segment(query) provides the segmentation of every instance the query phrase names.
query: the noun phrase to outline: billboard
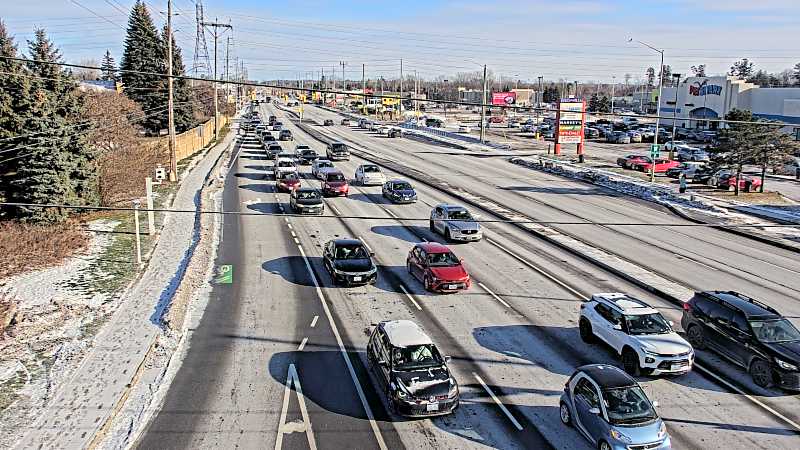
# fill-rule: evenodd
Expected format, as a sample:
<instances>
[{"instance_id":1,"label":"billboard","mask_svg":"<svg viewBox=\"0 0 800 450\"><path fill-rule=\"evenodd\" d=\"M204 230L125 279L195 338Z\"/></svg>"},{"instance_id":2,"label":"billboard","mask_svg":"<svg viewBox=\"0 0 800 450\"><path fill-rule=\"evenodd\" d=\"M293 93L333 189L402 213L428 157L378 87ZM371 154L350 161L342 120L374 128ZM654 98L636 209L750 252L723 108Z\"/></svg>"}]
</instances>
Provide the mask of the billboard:
<instances>
[{"instance_id":1,"label":"billboard","mask_svg":"<svg viewBox=\"0 0 800 450\"><path fill-rule=\"evenodd\" d=\"M555 137L556 144L582 144L584 136L583 126L585 111L585 101L573 98L568 98L559 100L556 120L558 128Z\"/></svg>"},{"instance_id":2,"label":"billboard","mask_svg":"<svg viewBox=\"0 0 800 450\"><path fill-rule=\"evenodd\" d=\"M515 104L516 100L516 92L492 92L492 105L499 106L506 106Z\"/></svg>"}]
</instances>

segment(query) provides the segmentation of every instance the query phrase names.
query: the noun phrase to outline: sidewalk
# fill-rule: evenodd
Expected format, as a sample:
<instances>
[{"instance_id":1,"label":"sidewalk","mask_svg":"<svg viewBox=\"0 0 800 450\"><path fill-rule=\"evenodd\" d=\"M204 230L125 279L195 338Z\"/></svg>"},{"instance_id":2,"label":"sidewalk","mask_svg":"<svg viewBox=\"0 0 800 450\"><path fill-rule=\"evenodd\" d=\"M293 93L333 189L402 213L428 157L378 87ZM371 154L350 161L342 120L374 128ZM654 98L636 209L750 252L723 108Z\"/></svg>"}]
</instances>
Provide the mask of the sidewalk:
<instances>
[{"instance_id":1,"label":"sidewalk","mask_svg":"<svg viewBox=\"0 0 800 450\"><path fill-rule=\"evenodd\" d=\"M104 424L121 397L125 395L133 382L132 378L142 364L144 357L162 331L161 317L182 279L186 265L191 258L198 231L196 214L168 213L157 244L150 259L150 263L142 276L119 300L120 306L94 340L92 347L70 379L58 388L44 410L34 412L37 418L31 426L20 431L25 434L13 448L86 448L99 428ZM172 204L173 209L195 209L206 176L220 155L233 141L234 133L230 133L222 142L211 149L184 178Z\"/></svg>"}]
</instances>

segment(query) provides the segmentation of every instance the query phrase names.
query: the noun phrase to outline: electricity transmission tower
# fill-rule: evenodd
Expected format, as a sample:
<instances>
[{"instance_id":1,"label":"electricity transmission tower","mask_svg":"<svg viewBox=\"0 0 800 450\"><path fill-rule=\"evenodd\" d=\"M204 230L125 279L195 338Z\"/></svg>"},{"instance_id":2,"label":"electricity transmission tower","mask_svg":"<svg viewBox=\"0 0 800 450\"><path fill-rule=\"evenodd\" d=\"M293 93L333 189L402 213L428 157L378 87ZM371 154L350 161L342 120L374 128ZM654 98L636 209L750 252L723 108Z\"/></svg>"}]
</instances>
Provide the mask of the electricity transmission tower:
<instances>
[{"instance_id":1,"label":"electricity transmission tower","mask_svg":"<svg viewBox=\"0 0 800 450\"><path fill-rule=\"evenodd\" d=\"M210 77L212 71L208 49L205 34L203 5L201 0L197 0L196 5L196 38L194 54L194 59L192 69L195 77L203 76Z\"/></svg>"}]
</instances>

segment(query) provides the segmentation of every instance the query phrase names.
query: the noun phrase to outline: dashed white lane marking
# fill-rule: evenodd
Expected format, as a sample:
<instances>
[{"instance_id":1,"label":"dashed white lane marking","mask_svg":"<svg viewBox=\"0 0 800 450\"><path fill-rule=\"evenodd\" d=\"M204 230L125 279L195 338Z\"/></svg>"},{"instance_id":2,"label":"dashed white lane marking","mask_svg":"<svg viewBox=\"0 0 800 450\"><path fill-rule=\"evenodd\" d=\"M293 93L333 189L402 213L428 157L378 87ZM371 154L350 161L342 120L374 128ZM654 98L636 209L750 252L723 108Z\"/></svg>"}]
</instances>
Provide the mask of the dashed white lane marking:
<instances>
[{"instance_id":1,"label":"dashed white lane marking","mask_svg":"<svg viewBox=\"0 0 800 450\"><path fill-rule=\"evenodd\" d=\"M308 340L308 337L304 337L300 344L298 348L298 351L303 351L304 348Z\"/></svg>"},{"instance_id":2,"label":"dashed white lane marking","mask_svg":"<svg viewBox=\"0 0 800 450\"><path fill-rule=\"evenodd\" d=\"M361 385L355 373L353 366L342 339L323 294L318 280L312 269L311 264L303 248L299 246L299 250L302 256L308 272L314 284L317 296L320 301L338 345L343 359L346 365L368 419L373 432L376 438L378 445L381 450L388 450L381 433L375 420L374 415L369 405Z\"/></svg>"},{"instance_id":3,"label":"dashed white lane marking","mask_svg":"<svg viewBox=\"0 0 800 450\"><path fill-rule=\"evenodd\" d=\"M336 215L341 215L341 214L337 208L331 203L329 203L329 207L333 210Z\"/></svg>"},{"instance_id":4,"label":"dashed white lane marking","mask_svg":"<svg viewBox=\"0 0 800 450\"><path fill-rule=\"evenodd\" d=\"M295 243L299 245L300 243L299 241L295 236L294 241Z\"/></svg>"},{"instance_id":5,"label":"dashed white lane marking","mask_svg":"<svg viewBox=\"0 0 800 450\"><path fill-rule=\"evenodd\" d=\"M413 297L403 285L399 285L399 286L403 292L404 292L407 297L414 305L418 310L422 310L421 306L419 305Z\"/></svg>"},{"instance_id":6,"label":"dashed white lane marking","mask_svg":"<svg viewBox=\"0 0 800 450\"><path fill-rule=\"evenodd\" d=\"M317 315L315 315L311 322L310 327L313 328L316 326L319 316Z\"/></svg>"},{"instance_id":7,"label":"dashed white lane marking","mask_svg":"<svg viewBox=\"0 0 800 450\"><path fill-rule=\"evenodd\" d=\"M293 238L296 238L297 237L295 232L292 230L290 230L290 234L291 234Z\"/></svg>"},{"instance_id":8,"label":"dashed white lane marking","mask_svg":"<svg viewBox=\"0 0 800 450\"><path fill-rule=\"evenodd\" d=\"M539 273L560 286L575 295L579 298L585 300L589 300L586 296L544 271L537 266L531 263L522 257L498 243L490 238L486 238L486 241L499 248L525 265Z\"/></svg>"},{"instance_id":9,"label":"dashed white lane marking","mask_svg":"<svg viewBox=\"0 0 800 450\"><path fill-rule=\"evenodd\" d=\"M482 283L478 282L477 284L488 293L507 308L511 308L511 306L501 298Z\"/></svg>"},{"instance_id":10,"label":"dashed white lane marking","mask_svg":"<svg viewBox=\"0 0 800 450\"><path fill-rule=\"evenodd\" d=\"M681 259L688 260L712 270L716 271L720 270L719 269L697 260L677 253L673 253L673 255L679 259Z\"/></svg>"},{"instance_id":11,"label":"dashed white lane marking","mask_svg":"<svg viewBox=\"0 0 800 450\"><path fill-rule=\"evenodd\" d=\"M290 222L289 224L289 220L290 219L286 218L285 219L287 223L287 226L290 230L293 229L293 226Z\"/></svg>"},{"instance_id":12,"label":"dashed white lane marking","mask_svg":"<svg viewBox=\"0 0 800 450\"><path fill-rule=\"evenodd\" d=\"M473 374L478 381L495 402L509 419L512 423L519 431L524 430L522 426L506 407L496 396L477 373L473 372Z\"/></svg>"},{"instance_id":13,"label":"dashed white lane marking","mask_svg":"<svg viewBox=\"0 0 800 450\"><path fill-rule=\"evenodd\" d=\"M372 253L373 251L371 248L363 238L364 237L359 237L359 239L370 252Z\"/></svg>"},{"instance_id":14,"label":"dashed white lane marking","mask_svg":"<svg viewBox=\"0 0 800 450\"><path fill-rule=\"evenodd\" d=\"M390 210L386 208L383 208L386 212L394 218L397 218L397 216Z\"/></svg>"},{"instance_id":15,"label":"dashed white lane marking","mask_svg":"<svg viewBox=\"0 0 800 450\"><path fill-rule=\"evenodd\" d=\"M285 391L275 446L275 450L282 450L283 435L287 433L292 433L298 431L305 431L310 449L315 450L317 449L307 408L305 402L298 374L294 364L290 364L285 385ZM294 385L300 407L303 423L299 425L295 423L289 424L285 424L287 413L292 383Z\"/></svg>"}]
</instances>

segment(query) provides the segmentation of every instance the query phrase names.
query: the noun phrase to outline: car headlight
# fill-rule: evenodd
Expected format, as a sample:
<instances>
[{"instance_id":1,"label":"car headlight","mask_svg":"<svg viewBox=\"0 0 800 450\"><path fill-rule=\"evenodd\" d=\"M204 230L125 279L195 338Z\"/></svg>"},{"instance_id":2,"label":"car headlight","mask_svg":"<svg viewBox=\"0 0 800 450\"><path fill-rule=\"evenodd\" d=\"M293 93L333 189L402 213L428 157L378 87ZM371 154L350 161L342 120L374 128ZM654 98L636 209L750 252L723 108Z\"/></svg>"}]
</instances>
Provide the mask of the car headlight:
<instances>
[{"instance_id":1,"label":"car headlight","mask_svg":"<svg viewBox=\"0 0 800 450\"><path fill-rule=\"evenodd\" d=\"M797 365L786 362L782 360L776 358L775 361L778 366L782 369L790 371L797 371L798 369Z\"/></svg>"},{"instance_id":2,"label":"car headlight","mask_svg":"<svg viewBox=\"0 0 800 450\"><path fill-rule=\"evenodd\" d=\"M333 272L338 275L347 275L347 272L339 270L334 267L333 268Z\"/></svg>"},{"instance_id":3,"label":"car headlight","mask_svg":"<svg viewBox=\"0 0 800 450\"><path fill-rule=\"evenodd\" d=\"M458 393L458 386L451 378L450 384L450 388L448 392L448 397L451 398L455 397Z\"/></svg>"},{"instance_id":4,"label":"car headlight","mask_svg":"<svg viewBox=\"0 0 800 450\"><path fill-rule=\"evenodd\" d=\"M622 442L626 443L630 443L633 441L629 437L615 429L611 428L610 433L611 437Z\"/></svg>"},{"instance_id":5,"label":"car headlight","mask_svg":"<svg viewBox=\"0 0 800 450\"><path fill-rule=\"evenodd\" d=\"M665 423L662 422L659 430L658 435L659 438L663 438L667 433L667 431Z\"/></svg>"}]
</instances>

